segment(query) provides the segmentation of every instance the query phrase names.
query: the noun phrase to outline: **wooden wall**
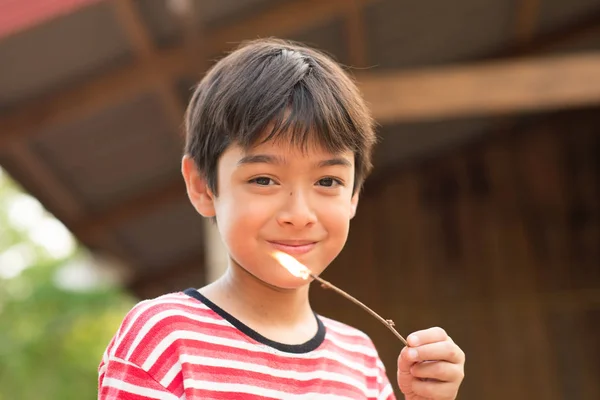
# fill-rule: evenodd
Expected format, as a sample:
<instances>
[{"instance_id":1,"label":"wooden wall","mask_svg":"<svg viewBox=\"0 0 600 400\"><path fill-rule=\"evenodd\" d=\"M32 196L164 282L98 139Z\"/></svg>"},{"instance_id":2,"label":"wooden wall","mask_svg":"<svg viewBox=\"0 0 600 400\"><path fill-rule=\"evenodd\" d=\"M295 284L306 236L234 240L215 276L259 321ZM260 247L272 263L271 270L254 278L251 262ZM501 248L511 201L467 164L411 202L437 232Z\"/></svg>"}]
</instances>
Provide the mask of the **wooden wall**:
<instances>
[{"instance_id":1,"label":"wooden wall","mask_svg":"<svg viewBox=\"0 0 600 400\"><path fill-rule=\"evenodd\" d=\"M323 276L368 304L385 318L393 319L399 331L406 335L415 330L432 326L443 326L467 353L466 376L459 399L590 399L600 399L600 121L597 110L566 113L516 126L506 126L483 141L375 178L366 188L345 250ZM316 286L312 289L313 302L317 311L363 329L373 338L386 365L391 380L395 382L396 358L403 345L385 328L347 300Z\"/></svg>"}]
</instances>

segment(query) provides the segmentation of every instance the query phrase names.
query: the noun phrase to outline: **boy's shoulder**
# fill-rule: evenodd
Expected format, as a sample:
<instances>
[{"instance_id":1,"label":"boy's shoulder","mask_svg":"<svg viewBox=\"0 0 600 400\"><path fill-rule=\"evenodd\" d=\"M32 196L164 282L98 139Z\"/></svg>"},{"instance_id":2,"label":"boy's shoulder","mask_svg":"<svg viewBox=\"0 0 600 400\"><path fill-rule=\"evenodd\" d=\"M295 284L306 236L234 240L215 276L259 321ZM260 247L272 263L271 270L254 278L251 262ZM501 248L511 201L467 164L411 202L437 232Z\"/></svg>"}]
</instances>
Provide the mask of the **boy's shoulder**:
<instances>
[{"instance_id":1,"label":"boy's shoulder","mask_svg":"<svg viewBox=\"0 0 600 400\"><path fill-rule=\"evenodd\" d=\"M358 349L362 348L362 352L366 355L377 356L377 351L370 337L364 332L356 328L349 325L333 319L319 315L319 317L326 329L328 338L336 343L336 344L346 348L349 346L354 349Z\"/></svg>"},{"instance_id":2,"label":"boy's shoulder","mask_svg":"<svg viewBox=\"0 0 600 400\"><path fill-rule=\"evenodd\" d=\"M138 302L125 316L107 351L108 355L125 360L132 360L140 349L154 347L162 340L170 336L177 336L178 332L189 331L190 326L203 327L202 322L210 322L210 325L219 324L220 320L211 309L204 304L182 292L175 292L162 295L158 297Z\"/></svg>"},{"instance_id":3,"label":"boy's shoulder","mask_svg":"<svg viewBox=\"0 0 600 400\"><path fill-rule=\"evenodd\" d=\"M326 342L325 347L346 363L365 366L378 370L386 371L377 349L370 337L364 332L354 327L336 320L318 315L326 329Z\"/></svg>"},{"instance_id":4,"label":"boy's shoulder","mask_svg":"<svg viewBox=\"0 0 600 400\"><path fill-rule=\"evenodd\" d=\"M369 336L365 333L359 329L347 324L337 320L321 315L318 316L322 321L324 325L327 329L344 336L352 337L359 340L370 340Z\"/></svg>"}]
</instances>

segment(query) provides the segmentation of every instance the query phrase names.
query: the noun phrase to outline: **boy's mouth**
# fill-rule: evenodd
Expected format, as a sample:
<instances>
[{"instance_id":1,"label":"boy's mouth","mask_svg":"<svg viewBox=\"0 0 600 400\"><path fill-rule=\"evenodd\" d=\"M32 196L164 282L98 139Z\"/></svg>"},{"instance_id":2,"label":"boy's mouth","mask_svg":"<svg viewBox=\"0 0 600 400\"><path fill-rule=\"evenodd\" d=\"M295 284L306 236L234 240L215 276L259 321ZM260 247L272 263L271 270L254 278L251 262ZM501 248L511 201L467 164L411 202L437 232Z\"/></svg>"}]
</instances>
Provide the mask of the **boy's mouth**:
<instances>
[{"instance_id":1,"label":"boy's mouth","mask_svg":"<svg viewBox=\"0 0 600 400\"><path fill-rule=\"evenodd\" d=\"M279 240L275 241L268 241L274 248L283 252L293 255L299 255L304 254L308 252L314 248L317 242L313 241L299 240Z\"/></svg>"}]
</instances>

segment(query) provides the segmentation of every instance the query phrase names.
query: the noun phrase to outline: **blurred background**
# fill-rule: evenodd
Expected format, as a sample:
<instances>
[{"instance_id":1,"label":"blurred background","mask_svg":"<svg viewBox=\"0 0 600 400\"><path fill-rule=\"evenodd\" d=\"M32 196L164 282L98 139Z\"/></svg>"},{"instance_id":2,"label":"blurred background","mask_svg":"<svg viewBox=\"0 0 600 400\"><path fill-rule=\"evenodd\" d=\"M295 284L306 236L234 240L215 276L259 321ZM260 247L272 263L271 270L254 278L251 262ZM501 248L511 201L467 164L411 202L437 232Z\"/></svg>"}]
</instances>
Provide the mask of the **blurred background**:
<instances>
[{"instance_id":1,"label":"blurred background","mask_svg":"<svg viewBox=\"0 0 600 400\"><path fill-rule=\"evenodd\" d=\"M125 313L136 301L210 282L224 270L224 253L214 230L189 205L179 170L182 147L182 116L192 88L209 66L244 39L273 36L301 41L328 52L355 76L379 124L380 142L375 155L375 171L367 182L346 249L323 276L368 304L386 318L392 318L401 334L436 325L444 327L467 354L466 377L460 399L600 399L600 4L600 0L461 0L451 1L363 0L0 0L0 399L79 399L96 397L97 367L102 353ZM377 345L393 383L400 343L379 323L336 294L314 287L311 296L316 311L367 331Z\"/></svg>"}]
</instances>

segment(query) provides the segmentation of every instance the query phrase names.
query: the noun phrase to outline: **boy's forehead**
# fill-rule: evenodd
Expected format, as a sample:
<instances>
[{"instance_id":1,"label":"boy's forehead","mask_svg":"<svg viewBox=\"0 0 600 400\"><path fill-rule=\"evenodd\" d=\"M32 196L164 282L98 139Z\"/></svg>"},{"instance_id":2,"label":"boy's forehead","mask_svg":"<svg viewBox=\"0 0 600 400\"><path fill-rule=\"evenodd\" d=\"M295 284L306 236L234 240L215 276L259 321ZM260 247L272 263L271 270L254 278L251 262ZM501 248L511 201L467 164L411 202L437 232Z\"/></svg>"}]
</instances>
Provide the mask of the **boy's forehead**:
<instances>
[{"instance_id":1,"label":"boy's forehead","mask_svg":"<svg viewBox=\"0 0 600 400\"><path fill-rule=\"evenodd\" d=\"M266 142L257 144L246 148L238 147L240 156L260 154L268 154L276 156L283 159L293 159L297 158L316 159L325 159L337 157L342 157L354 160L354 154L349 148L338 152L333 152L327 149L324 145L316 143L312 143L308 145L298 145L290 143L285 143L278 141L268 141Z\"/></svg>"}]
</instances>

